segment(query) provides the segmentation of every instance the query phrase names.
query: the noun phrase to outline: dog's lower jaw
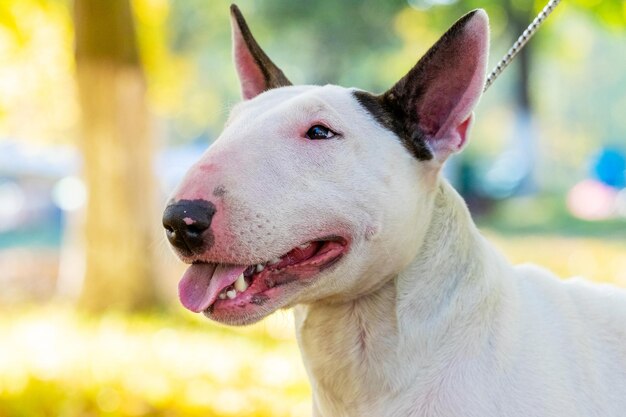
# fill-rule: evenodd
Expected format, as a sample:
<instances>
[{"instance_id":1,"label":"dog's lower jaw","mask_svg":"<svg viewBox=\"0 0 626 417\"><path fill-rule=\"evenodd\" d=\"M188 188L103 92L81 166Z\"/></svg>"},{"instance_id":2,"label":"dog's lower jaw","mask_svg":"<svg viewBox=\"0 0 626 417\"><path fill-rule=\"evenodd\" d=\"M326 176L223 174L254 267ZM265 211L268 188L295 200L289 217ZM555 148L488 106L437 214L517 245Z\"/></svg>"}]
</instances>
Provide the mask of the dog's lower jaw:
<instances>
[{"instance_id":1,"label":"dog's lower jaw","mask_svg":"<svg viewBox=\"0 0 626 417\"><path fill-rule=\"evenodd\" d=\"M463 201L449 185L444 182L435 198L433 217L422 248L408 268L377 291L353 301L340 304L312 304L295 309L297 334L305 366L312 383L316 417L339 416L397 416L440 415L430 411L443 410L442 396L446 379L452 376L458 359L480 355L486 344L498 305L498 296L502 282L497 279L497 268L510 268L500 256L491 250L476 230ZM488 257L490 271L483 260ZM446 406L453 406L452 402L444 401ZM450 413L441 415L456 415L451 408Z\"/></svg>"}]
</instances>

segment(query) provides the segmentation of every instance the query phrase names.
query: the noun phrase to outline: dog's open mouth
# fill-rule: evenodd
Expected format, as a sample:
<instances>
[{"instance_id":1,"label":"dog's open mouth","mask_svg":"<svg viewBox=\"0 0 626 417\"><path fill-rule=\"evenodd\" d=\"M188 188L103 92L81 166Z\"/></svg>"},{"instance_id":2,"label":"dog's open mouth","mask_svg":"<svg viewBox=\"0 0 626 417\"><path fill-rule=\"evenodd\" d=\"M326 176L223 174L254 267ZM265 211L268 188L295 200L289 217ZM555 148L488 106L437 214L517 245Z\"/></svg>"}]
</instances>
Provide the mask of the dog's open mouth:
<instances>
[{"instance_id":1,"label":"dog's open mouth","mask_svg":"<svg viewBox=\"0 0 626 417\"><path fill-rule=\"evenodd\" d=\"M281 257L263 263L252 265L240 265L205 263L196 263L190 266L179 283L179 295L181 303L188 309L194 312L210 311L215 308L235 306L261 305L270 299L273 289L295 282L303 282L336 263L347 250L347 241L339 236L311 241L294 248Z\"/></svg>"}]
</instances>

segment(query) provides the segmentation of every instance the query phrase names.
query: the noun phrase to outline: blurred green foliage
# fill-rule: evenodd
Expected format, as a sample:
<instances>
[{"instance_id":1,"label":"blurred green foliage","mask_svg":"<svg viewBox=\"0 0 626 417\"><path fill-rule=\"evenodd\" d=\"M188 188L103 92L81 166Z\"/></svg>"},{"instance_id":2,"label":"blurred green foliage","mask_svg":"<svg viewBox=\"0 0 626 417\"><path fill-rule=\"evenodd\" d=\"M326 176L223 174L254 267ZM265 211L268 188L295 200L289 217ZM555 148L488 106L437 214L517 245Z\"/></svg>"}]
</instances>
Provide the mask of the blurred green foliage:
<instances>
[{"instance_id":1,"label":"blurred green foliage","mask_svg":"<svg viewBox=\"0 0 626 417\"><path fill-rule=\"evenodd\" d=\"M511 13L519 12L531 19L545 2L477 0L442 1L422 0L377 2L373 0L318 1L240 0L239 4L259 41L272 57L295 83L335 83L378 91L384 90L399 78L453 21L469 10L478 7L484 7L490 16L493 41L491 63L495 63L519 34L511 23ZM231 105L239 100L238 86L230 58L229 0L133 0L141 55L148 74L150 102L167 143L187 142L201 136L211 141L218 133ZM21 0L0 2L0 48L5 64L0 90L0 136L13 135L35 140L66 141L76 135L77 107L73 92L71 5L70 0ZM626 65L623 50L626 25L626 7L622 0L573 0L563 2L529 46L536 56L531 74L531 91L540 114L548 123L578 121L580 113L587 113L586 99L622 104L626 82L615 70ZM507 106L514 99L515 63L501 78L484 100L489 108ZM606 131L598 134L612 136L624 131L620 121L601 114L601 124L596 114L584 121ZM599 77L588 77L590 81L611 80L610 87L598 91L586 83L580 86L577 74L599 73ZM574 108L554 116L555 101ZM31 119L33 114L42 116L26 127L24 121ZM554 91L568 92L570 99L564 99ZM498 109L483 109L490 115Z\"/></svg>"}]
</instances>

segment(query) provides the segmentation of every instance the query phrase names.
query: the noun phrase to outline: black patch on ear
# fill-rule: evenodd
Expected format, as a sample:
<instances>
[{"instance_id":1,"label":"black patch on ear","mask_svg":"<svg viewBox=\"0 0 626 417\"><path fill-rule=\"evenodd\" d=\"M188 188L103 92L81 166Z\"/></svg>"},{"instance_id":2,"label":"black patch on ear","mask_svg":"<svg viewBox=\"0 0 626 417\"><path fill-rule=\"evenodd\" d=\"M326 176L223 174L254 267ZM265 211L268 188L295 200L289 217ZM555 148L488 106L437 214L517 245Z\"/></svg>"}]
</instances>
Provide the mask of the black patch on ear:
<instances>
[{"instance_id":1,"label":"black patch on ear","mask_svg":"<svg viewBox=\"0 0 626 417\"><path fill-rule=\"evenodd\" d=\"M400 138L407 149L419 160L430 160L434 158L433 152L429 146L427 139L436 134L440 126L427 124L420 125L419 107L434 76L448 65L452 65L456 60L454 58L464 53L455 41L462 34L467 22L474 16L476 10L467 14L457 21L425 54L408 73L386 92L380 95L375 95L361 91L355 91L354 95L361 105L370 112L381 125L395 133Z\"/></svg>"},{"instance_id":2,"label":"black patch on ear","mask_svg":"<svg viewBox=\"0 0 626 417\"><path fill-rule=\"evenodd\" d=\"M413 121L414 117L407 115L402 106L399 106L397 100L393 100L387 94L380 96L364 91L354 91L353 94L359 103L369 112L380 125L396 134L399 137L406 149L418 159L424 161L433 159L433 154L427 144L425 139L425 135L418 126L417 120ZM406 123L409 119L413 123Z\"/></svg>"},{"instance_id":3,"label":"black patch on ear","mask_svg":"<svg viewBox=\"0 0 626 417\"><path fill-rule=\"evenodd\" d=\"M230 8L232 14L235 18L237 24L248 49L257 66L262 73L265 82L266 90L293 85L284 74L271 60L261 48L253 36L239 8L233 3Z\"/></svg>"}]
</instances>

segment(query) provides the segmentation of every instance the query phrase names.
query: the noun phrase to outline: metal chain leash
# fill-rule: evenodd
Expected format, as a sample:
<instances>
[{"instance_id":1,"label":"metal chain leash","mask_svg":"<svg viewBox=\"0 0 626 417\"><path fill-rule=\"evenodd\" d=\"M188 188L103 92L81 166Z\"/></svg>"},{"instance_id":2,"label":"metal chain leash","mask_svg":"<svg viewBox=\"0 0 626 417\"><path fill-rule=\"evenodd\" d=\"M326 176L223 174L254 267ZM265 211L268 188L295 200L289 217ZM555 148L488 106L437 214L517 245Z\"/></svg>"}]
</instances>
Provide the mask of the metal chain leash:
<instances>
[{"instance_id":1,"label":"metal chain leash","mask_svg":"<svg viewBox=\"0 0 626 417\"><path fill-rule=\"evenodd\" d=\"M505 56L501 60L491 72L487 78L483 92L485 92L500 74L509 64L517 54L526 44L535 33L543 22L560 2L560 0L550 0L549 2L526 29L509 50Z\"/></svg>"}]
</instances>

